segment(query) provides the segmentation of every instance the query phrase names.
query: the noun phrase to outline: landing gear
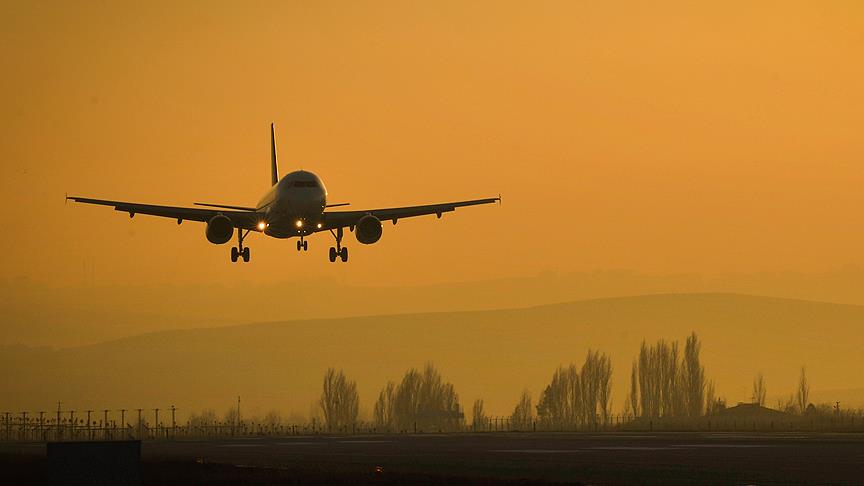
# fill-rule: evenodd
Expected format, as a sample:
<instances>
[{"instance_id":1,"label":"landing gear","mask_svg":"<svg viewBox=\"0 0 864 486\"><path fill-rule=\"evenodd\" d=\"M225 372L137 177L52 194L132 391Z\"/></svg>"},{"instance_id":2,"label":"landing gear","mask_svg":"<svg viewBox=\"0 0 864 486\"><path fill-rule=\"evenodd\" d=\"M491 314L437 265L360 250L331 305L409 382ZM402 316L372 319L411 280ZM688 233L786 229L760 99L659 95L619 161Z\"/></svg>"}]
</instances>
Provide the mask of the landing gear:
<instances>
[{"instance_id":1,"label":"landing gear","mask_svg":"<svg viewBox=\"0 0 864 486\"><path fill-rule=\"evenodd\" d=\"M307 251L308 249L308 241L304 241L306 240L301 236L301 239L297 241L297 251Z\"/></svg>"},{"instance_id":2,"label":"landing gear","mask_svg":"<svg viewBox=\"0 0 864 486\"><path fill-rule=\"evenodd\" d=\"M336 240L336 247L331 247L329 253L329 258L330 262L335 262L338 256L342 262L348 262L348 251L347 247L342 247L341 242L343 235L343 228L339 227L336 231L330 230Z\"/></svg>"},{"instance_id":3,"label":"landing gear","mask_svg":"<svg viewBox=\"0 0 864 486\"><path fill-rule=\"evenodd\" d=\"M250 249L243 246L243 242L245 238L251 230L246 230L244 234L243 229L237 228L238 242L238 246L231 249L231 262L237 262L239 258L242 258L243 262L249 262L250 258Z\"/></svg>"},{"instance_id":4,"label":"landing gear","mask_svg":"<svg viewBox=\"0 0 864 486\"><path fill-rule=\"evenodd\" d=\"M331 246L329 256L330 262L335 262L338 257L343 262L348 262L348 251L347 247L343 247L339 250Z\"/></svg>"}]
</instances>

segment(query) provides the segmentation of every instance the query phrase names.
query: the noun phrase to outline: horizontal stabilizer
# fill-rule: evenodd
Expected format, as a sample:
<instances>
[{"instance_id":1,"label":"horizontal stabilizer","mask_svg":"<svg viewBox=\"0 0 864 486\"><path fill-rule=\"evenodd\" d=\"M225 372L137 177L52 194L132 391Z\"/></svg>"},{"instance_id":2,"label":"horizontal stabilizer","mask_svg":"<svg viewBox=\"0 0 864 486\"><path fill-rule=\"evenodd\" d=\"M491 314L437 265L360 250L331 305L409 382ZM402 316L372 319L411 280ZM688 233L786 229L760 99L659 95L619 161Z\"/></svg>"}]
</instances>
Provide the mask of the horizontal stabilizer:
<instances>
[{"instance_id":1,"label":"horizontal stabilizer","mask_svg":"<svg viewBox=\"0 0 864 486\"><path fill-rule=\"evenodd\" d=\"M256 208L239 206L229 205L212 204L206 203L199 203L195 202L194 205L207 207L227 209L237 210L244 211L256 211Z\"/></svg>"}]
</instances>

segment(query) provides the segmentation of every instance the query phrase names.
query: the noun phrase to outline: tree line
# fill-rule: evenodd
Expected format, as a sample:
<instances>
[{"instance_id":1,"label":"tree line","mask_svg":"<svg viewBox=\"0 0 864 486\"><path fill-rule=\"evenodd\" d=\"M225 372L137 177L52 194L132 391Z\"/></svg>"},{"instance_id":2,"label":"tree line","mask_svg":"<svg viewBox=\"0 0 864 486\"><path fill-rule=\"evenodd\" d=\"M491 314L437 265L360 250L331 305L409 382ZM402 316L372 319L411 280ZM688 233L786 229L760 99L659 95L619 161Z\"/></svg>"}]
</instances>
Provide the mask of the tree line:
<instances>
[{"instance_id":1,"label":"tree line","mask_svg":"<svg viewBox=\"0 0 864 486\"><path fill-rule=\"evenodd\" d=\"M725 400L715 396L714 382L706 377L706 371L701 359L701 341L695 332L687 336L682 349L677 341L658 340L653 345L643 341L631 367L629 392L624 403L624 415L637 419L657 419L671 417L699 417L720 412L726 408ZM509 426L518 430L527 430L538 425L546 430L570 427L593 427L610 423L612 412L612 359L608 354L590 349L582 363L558 367L541 393L535 407L529 390L523 391L509 417ZM432 363L420 369L409 368L399 382L389 381L379 392L373 411L373 423L381 431L445 431L460 430L465 421L458 395L453 384L445 380ZM345 376L344 371L331 368L325 372L319 405L327 428L335 432L358 424L359 400L356 383ZM809 407L809 383L802 367L797 391L786 401L778 402L778 410L790 413L804 414ZM470 425L483 431L489 420L480 397L473 403ZM763 376L760 372L753 381L753 403L764 406L767 390Z\"/></svg>"}]
</instances>

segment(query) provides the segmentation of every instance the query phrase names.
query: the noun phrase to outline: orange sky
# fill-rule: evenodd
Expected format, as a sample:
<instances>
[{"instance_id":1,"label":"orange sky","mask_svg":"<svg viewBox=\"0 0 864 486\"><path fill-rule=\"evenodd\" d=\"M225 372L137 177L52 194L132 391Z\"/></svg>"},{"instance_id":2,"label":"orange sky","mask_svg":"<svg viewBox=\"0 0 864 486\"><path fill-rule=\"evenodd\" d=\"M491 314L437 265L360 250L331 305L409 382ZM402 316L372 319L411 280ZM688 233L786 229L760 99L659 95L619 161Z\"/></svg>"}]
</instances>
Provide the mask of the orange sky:
<instances>
[{"instance_id":1,"label":"orange sky","mask_svg":"<svg viewBox=\"0 0 864 486\"><path fill-rule=\"evenodd\" d=\"M864 191L864 4L857 1L795 2L397 2L256 2L250 7L228 2L163 3L5 2L0 8L0 97L0 194L7 249L0 277L76 285L93 266L99 283L271 282L314 277L359 284L427 283L614 268L660 273L699 272L819 271L862 262ZM268 123L276 121L282 172L303 166L323 177L333 202L350 202L357 208L434 202L503 194L503 206L461 209L440 221L426 217L385 226L383 240L367 248L350 239L351 263L328 264L329 235L312 238L308 254L297 254L292 243L253 235L251 264L230 264L228 247L208 244L203 225L145 217L130 218L105 208L63 204L63 194L182 205L198 201L252 205L268 185Z\"/></svg>"}]
</instances>

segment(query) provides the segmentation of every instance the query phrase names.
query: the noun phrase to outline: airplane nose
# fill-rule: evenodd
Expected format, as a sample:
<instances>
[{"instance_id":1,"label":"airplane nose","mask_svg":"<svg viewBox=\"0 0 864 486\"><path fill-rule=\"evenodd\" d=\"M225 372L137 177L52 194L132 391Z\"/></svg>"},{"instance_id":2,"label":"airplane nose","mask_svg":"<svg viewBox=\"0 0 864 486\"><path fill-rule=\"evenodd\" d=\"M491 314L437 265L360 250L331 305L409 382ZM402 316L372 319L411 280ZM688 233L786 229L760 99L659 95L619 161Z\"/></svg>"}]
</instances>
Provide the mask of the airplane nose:
<instances>
[{"instance_id":1,"label":"airplane nose","mask_svg":"<svg viewBox=\"0 0 864 486\"><path fill-rule=\"evenodd\" d=\"M324 205L324 201L323 197L312 196L310 195L306 197L293 197L288 201L292 211L298 214L303 214L303 215L316 213L321 211Z\"/></svg>"}]
</instances>

